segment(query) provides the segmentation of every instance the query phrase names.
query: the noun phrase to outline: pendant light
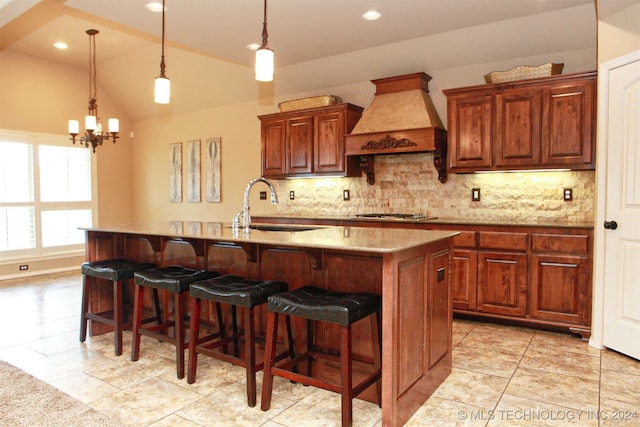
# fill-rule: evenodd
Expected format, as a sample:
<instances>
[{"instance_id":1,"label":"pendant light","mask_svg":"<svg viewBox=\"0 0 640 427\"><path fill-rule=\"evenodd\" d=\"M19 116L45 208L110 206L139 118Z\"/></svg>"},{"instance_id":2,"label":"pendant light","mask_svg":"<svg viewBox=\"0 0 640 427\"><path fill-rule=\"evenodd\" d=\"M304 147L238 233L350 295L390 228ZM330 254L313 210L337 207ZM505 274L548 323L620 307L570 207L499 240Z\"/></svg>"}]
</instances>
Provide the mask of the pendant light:
<instances>
[{"instance_id":1,"label":"pendant light","mask_svg":"<svg viewBox=\"0 0 640 427\"><path fill-rule=\"evenodd\" d=\"M155 103L164 104L168 104L170 101L170 80L166 77L165 72L165 0L163 0L162 5L162 53L160 67L160 75L155 78L154 99Z\"/></svg>"},{"instance_id":2,"label":"pendant light","mask_svg":"<svg viewBox=\"0 0 640 427\"><path fill-rule=\"evenodd\" d=\"M274 52L268 47L267 42L268 37L267 28L267 0L264 0L264 14L262 36L262 45L256 50L255 73L255 77L257 81L269 82L273 80L274 64Z\"/></svg>"},{"instance_id":3,"label":"pendant light","mask_svg":"<svg viewBox=\"0 0 640 427\"><path fill-rule=\"evenodd\" d=\"M95 36L100 32L95 29L90 29L85 32L89 35L89 97L88 114L85 118L85 134L77 139L80 144L84 144L88 148L90 144L95 154L97 146L102 145L103 141L112 138L114 144L119 137L118 135L119 129L119 120L116 118L108 118L108 133L103 131L101 122L98 115L96 69L96 53ZM68 130L74 145L79 132L79 120L68 120Z\"/></svg>"}]
</instances>

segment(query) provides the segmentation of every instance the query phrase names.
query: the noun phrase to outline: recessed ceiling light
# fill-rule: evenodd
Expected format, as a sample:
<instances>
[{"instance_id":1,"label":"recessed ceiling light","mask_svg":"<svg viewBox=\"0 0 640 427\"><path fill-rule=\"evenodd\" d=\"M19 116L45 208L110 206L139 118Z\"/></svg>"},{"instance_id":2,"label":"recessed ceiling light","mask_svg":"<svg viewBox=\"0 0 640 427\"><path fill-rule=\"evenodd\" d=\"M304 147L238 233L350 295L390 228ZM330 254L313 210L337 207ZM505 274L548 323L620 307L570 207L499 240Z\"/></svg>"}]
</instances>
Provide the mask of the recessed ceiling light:
<instances>
[{"instance_id":1,"label":"recessed ceiling light","mask_svg":"<svg viewBox=\"0 0 640 427\"><path fill-rule=\"evenodd\" d=\"M63 50L68 48L68 45L64 42L55 42L53 46L58 49Z\"/></svg>"},{"instance_id":2,"label":"recessed ceiling light","mask_svg":"<svg viewBox=\"0 0 640 427\"><path fill-rule=\"evenodd\" d=\"M246 48L250 50L255 51L260 47L260 44L256 43L251 43L247 45L246 44Z\"/></svg>"},{"instance_id":3,"label":"recessed ceiling light","mask_svg":"<svg viewBox=\"0 0 640 427\"><path fill-rule=\"evenodd\" d=\"M156 2L150 2L145 5L145 7L149 10L153 12L158 12L156 13L162 12L163 8L163 7L162 3Z\"/></svg>"},{"instance_id":4,"label":"recessed ceiling light","mask_svg":"<svg viewBox=\"0 0 640 427\"><path fill-rule=\"evenodd\" d=\"M382 16L381 15L378 11L372 10L365 12L362 16L363 19L371 21L374 21L380 18Z\"/></svg>"}]
</instances>

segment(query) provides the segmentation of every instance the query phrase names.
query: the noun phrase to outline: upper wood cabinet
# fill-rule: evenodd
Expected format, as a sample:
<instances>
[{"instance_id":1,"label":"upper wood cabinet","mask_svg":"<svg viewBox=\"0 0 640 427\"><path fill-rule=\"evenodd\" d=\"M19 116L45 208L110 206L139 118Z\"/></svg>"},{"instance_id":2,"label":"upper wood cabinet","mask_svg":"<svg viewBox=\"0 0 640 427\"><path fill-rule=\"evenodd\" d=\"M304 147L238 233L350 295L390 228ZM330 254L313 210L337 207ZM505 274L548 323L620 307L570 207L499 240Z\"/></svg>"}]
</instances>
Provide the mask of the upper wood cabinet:
<instances>
[{"instance_id":1,"label":"upper wood cabinet","mask_svg":"<svg viewBox=\"0 0 640 427\"><path fill-rule=\"evenodd\" d=\"M262 176L274 178L284 178L294 176L340 175L349 176L360 176L361 172L356 158L345 159L345 135L351 131L361 116L363 108L352 104L345 103L336 105L258 116L261 121Z\"/></svg>"},{"instance_id":2,"label":"upper wood cabinet","mask_svg":"<svg viewBox=\"0 0 640 427\"><path fill-rule=\"evenodd\" d=\"M546 78L445 90L448 102L448 137L449 167L452 172L471 172L478 171L564 168L573 169L595 169L596 72L551 76Z\"/></svg>"}]
</instances>

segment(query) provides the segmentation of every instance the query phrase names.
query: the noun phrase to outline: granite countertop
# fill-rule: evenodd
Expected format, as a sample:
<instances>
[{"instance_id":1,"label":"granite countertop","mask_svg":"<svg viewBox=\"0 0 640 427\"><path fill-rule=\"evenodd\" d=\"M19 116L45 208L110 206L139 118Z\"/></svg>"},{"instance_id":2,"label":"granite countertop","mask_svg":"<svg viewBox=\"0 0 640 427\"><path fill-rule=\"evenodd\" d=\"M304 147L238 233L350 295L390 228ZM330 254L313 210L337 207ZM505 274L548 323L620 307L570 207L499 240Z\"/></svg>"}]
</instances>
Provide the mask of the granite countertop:
<instances>
[{"instance_id":1,"label":"granite countertop","mask_svg":"<svg viewBox=\"0 0 640 427\"><path fill-rule=\"evenodd\" d=\"M585 228L590 229L594 228L594 222L578 221L563 219L554 220L552 219L524 219L520 218L506 219L494 219L448 218L432 217L413 219L415 218L385 218L346 216L318 215L284 215L276 214L274 215L253 215L253 219L259 219L263 221L288 219L295 220L315 220L344 221L353 222L355 226L359 222L380 222L382 227L384 223L432 224L451 225L487 225L494 226L555 227L578 228Z\"/></svg>"},{"instance_id":2,"label":"granite countertop","mask_svg":"<svg viewBox=\"0 0 640 427\"><path fill-rule=\"evenodd\" d=\"M369 227L315 226L311 229L307 226L290 226L294 228L301 228L305 231L266 231L251 229L247 234L243 229L233 230L230 223L190 221L173 221L169 222L134 224L82 228L91 231L159 236L181 239L209 239L225 242L266 244L296 247L389 253L408 249L455 236L456 231L410 230Z\"/></svg>"}]
</instances>

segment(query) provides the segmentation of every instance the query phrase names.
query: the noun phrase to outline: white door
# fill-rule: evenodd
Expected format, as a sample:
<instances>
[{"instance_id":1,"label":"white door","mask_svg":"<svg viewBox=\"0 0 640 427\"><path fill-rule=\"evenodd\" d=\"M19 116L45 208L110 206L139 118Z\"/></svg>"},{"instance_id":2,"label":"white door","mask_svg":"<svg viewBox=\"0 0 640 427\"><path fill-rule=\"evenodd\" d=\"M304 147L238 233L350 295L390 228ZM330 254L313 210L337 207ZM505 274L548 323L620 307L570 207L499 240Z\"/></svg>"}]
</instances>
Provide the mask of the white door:
<instances>
[{"instance_id":1,"label":"white door","mask_svg":"<svg viewBox=\"0 0 640 427\"><path fill-rule=\"evenodd\" d=\"M606 99L600 99L607 111L600 126L605 126L601 135L607 140L599 142L606 144L606 160L601 158L600 166L606 166L604 179L604 205L596 227L603 227L600 231L604 248L604 262L602 266L604 291L604 326L602 338L604 346L640 360L640 50L633 53L609 62L602 82L602 91L607 93Z\"/></svg>"}]
</instances>

